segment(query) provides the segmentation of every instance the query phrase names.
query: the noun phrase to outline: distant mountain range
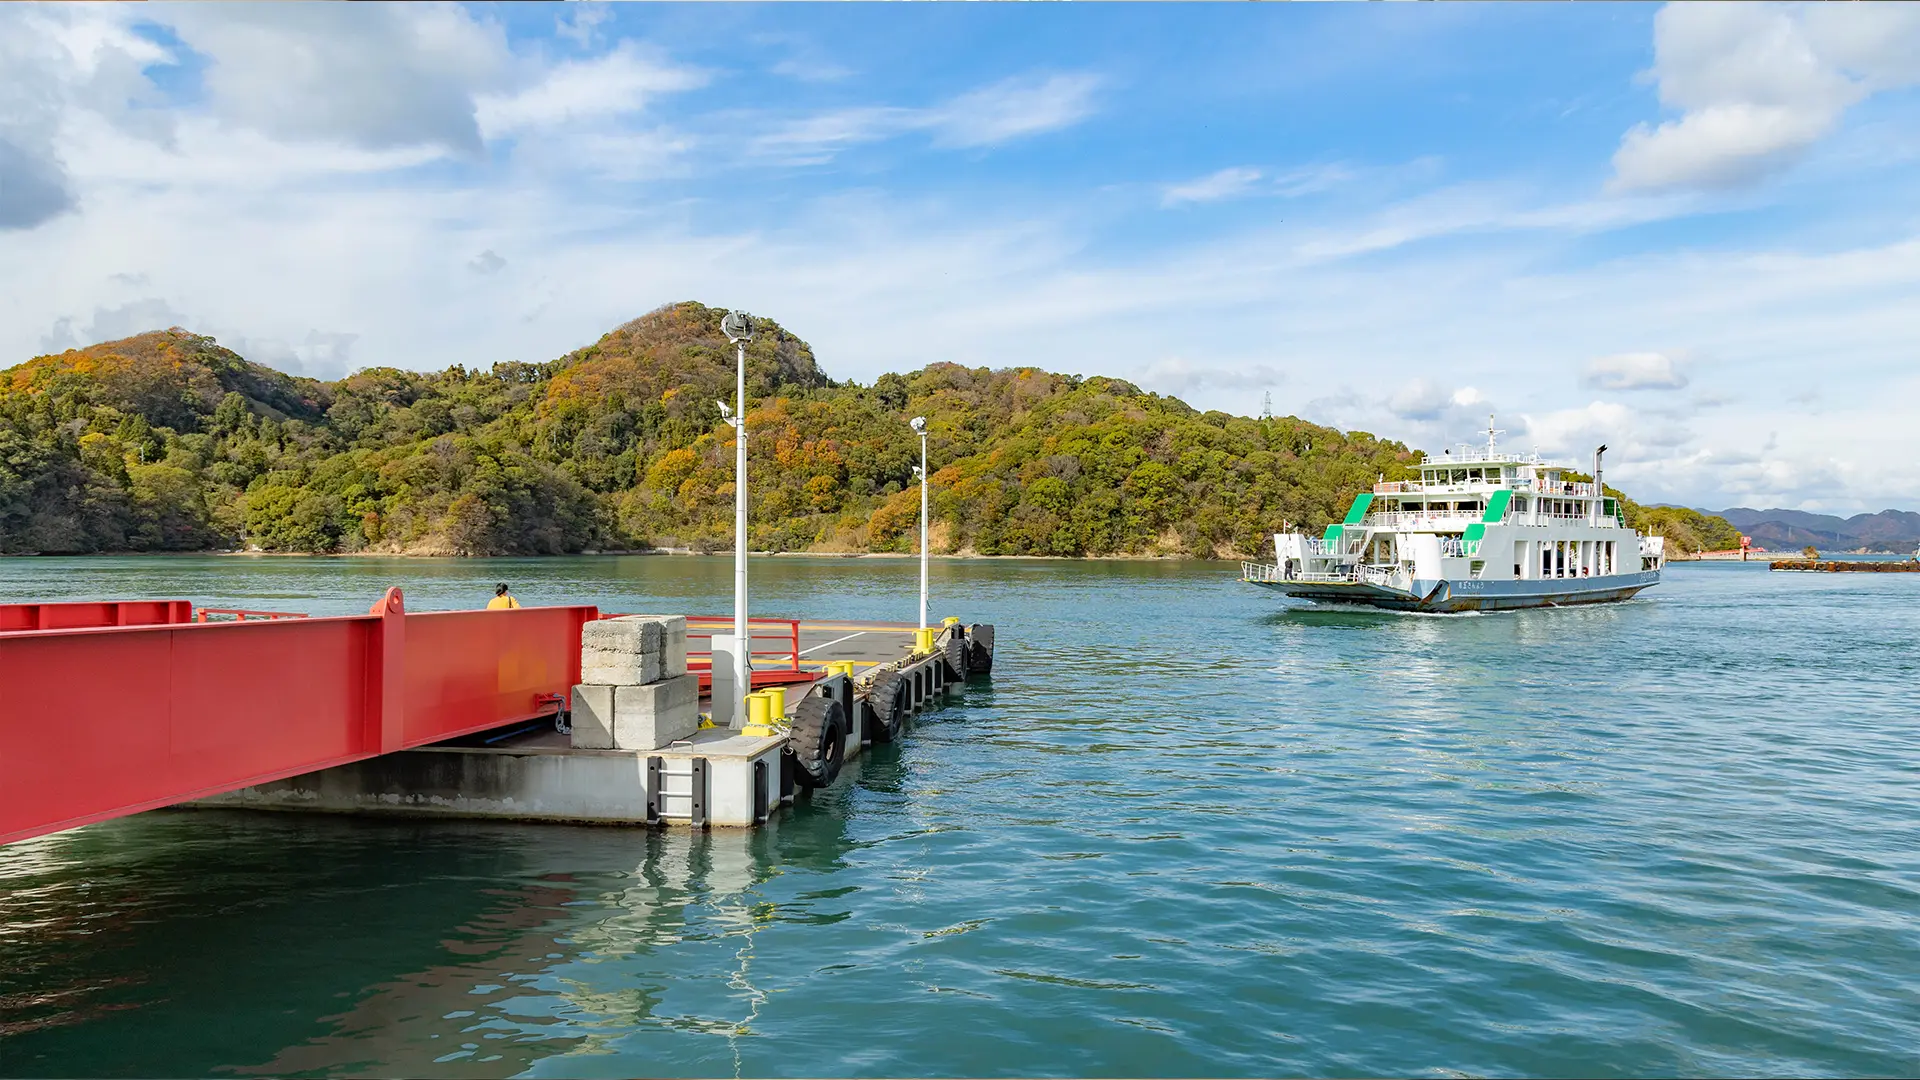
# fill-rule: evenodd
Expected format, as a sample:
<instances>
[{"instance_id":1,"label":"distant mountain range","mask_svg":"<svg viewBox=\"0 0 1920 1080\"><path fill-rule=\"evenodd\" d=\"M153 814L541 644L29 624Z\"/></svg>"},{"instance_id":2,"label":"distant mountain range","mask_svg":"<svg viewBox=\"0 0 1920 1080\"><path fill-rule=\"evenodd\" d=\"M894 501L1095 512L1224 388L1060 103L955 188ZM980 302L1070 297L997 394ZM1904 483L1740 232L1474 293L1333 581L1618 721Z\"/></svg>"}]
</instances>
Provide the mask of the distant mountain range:
<instances>
[{"instance_id":1,"label":"distant mountain range","mask_svg":"<svg viewBox=\"0 0 1920 1080\"><path fill-rule=\"evenodd\" d=\"M1861 549L1888 551L1910 551L1920 544L1920 513L1888 509L1874 514L1860 514L1845 518L1793 510L1734 508L1715 512L1750 537L1755 545L1774 550L1796 549L1811 545L1817 548L1838 550Z\"/></svg>"}]
</instances>

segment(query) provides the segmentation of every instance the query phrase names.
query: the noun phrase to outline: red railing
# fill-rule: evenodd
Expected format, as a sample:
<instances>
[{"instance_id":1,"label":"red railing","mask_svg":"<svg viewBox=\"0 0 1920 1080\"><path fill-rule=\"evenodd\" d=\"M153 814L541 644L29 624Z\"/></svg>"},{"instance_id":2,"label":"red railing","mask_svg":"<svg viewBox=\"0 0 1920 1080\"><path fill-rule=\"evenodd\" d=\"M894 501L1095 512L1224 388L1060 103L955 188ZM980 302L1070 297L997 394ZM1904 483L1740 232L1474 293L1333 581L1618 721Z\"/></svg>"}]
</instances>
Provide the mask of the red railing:
<instances>
[{"instance_id":1,"label":"red railing","mask_svg":"<svg viewBox=\"0 0 1920 1080\"><path fill-rule=\"evenodd\" d=\"M0 603L0 632L11 632L128 626L185 624L193 621L191 602L183 600L146 600L140 601L51 602L45 603Z\"/></svg>"},{"instance_id":2,"label":"red railing","mask_svg":"<svg viewBox=\"0 0 1920 1080\"><path fill-rule=\"evenodd\" d=\"M749 618L747 625L749 640L749 653L756 661L766 657L776 664L763 670L801 672L799 620L772 618ZM689 616L687 620L689 642L689 668L694 667L694 657L702 657L706 667L711 667L711 649L696 651L690 645L695 638L710 641L717 636L730 636L735 621L729 616ZM761 642L780 644L778 648L759 648Z\"/></svg>"},{"instance_id":3,"label":"red railing","mask_svg":"<svg viewBox=\"0 0 1920 1080\"><path fill-rule=\"evenodd\" d=\"M750 654L755 664L751 679L755 686L788 684L813 681L818 673L803 670L800 660L800 620L763 617L749 617L748 624ZM731 636L734 619L730 616L688 616L688 670L699 676L701 691L711 691L712 653L710 643L713 638ZM709 642L708 649L696 649L693 644L697 639ZM620 616L609 613L601 618L614 618Z\"/></svg>"},{"instance_id":4,"label":"red railing","mask_svg":"<svg viewBox=\"0 0 1920 1080\"><path fill-rule=\"evenodd\" d=\"M308 614L302 613L236 609L200 608L195 610L193 621L198 623L309 618Z\"/></svg>"},{"instance_id":5,"label":"red railing","mask_svg":"<svg viewBox=\"0 0 1920 1080\"><path fill-rule=\"evenodd\" d=\"M580 626L599 615L593 606L405 613L399 589L392 589L368 615L164 623L25 630L0 637L0 844L545 716L580 678Z\"/></svg>"}]
</instances>

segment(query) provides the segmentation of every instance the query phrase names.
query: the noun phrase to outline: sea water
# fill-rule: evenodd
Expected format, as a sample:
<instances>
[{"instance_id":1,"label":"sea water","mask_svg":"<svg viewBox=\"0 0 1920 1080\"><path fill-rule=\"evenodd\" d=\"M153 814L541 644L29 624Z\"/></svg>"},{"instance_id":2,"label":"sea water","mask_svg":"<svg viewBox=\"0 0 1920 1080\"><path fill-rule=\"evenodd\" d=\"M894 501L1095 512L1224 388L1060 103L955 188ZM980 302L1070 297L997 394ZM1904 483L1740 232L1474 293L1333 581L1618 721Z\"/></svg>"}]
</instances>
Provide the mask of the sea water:
<instances>
[{"instance_id":1,"label":"sea water","mask_svg":"<svg viewBox=\"0 0 1920 1080\"><path fill-rule=\"evenodd\" d=\"M713 833L198 811L154 812L0 848L0 1075L610 1076L660 1075L1844 1075L1920 1073L1920 575L1771 574L1759 563L1678 564L1640 600L1613 606L1430 618L1300 605L1242 584L1220 563L936 561L933 612L998 625L996 670L761 831ZM446 560L151 557L0 562L0 599L188 598L205 605L342 613L364 611L389 583L403 586L410 608L480 607L502 580L527 604L594 602L612 610L713 613L731 610L731 560L673 557ZM756 614L909 620L916 616L917 566L909 560L770 558L752 564Z\"/></svg>"}]
</instances>

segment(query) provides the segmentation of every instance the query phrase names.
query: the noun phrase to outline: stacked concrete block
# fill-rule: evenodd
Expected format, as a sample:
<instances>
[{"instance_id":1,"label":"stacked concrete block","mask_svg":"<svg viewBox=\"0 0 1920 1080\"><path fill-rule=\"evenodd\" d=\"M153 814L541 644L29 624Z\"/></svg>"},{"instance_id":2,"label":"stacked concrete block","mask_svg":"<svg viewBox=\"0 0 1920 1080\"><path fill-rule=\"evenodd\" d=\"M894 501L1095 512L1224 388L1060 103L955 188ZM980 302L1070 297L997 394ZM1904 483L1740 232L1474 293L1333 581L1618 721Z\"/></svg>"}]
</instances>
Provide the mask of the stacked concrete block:
<instances>
[{"instance_id":1,"label":"stacked concrete block","mask_svg":"<svg viewBox=\"0 0 1920 1080\"><path fill-rule=\"evenodd\" d=\"M582 683L573 688L573 746L585 749L656 750L692 734L698 727L698 678L686 671L686 622L683 616L627 616L586 623L582 635Z\"/></svg>"}]
</instances>

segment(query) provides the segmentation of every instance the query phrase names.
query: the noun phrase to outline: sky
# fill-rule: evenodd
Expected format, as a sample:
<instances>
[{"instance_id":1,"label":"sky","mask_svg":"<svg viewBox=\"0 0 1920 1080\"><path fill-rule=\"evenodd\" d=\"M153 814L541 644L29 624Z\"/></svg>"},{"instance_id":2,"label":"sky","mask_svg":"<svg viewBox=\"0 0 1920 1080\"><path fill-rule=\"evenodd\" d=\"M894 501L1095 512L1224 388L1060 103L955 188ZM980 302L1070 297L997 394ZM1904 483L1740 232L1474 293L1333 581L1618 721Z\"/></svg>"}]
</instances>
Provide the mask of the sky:
<instances>
[{"instance_id":1,"label":"sky","mask_svg":"<svg viewBox=\"0 0 1920 1080\"><path fill-rule=\"evenodd\" d=\"M1506 447L1584 462L1605 441L1609 479L1643 501L1851 513L1920 504L1920 4L1767 5L564 5L0 5L0 363L177 324L286 371L329 379L370 365L426 369L554 358L659 305L689 299L771 317L810 342L828 375L861 381L939 361L1117 376L1210 410L1288 413L1438 451L1495 424Z\"/></svg>"}]
</instances>

